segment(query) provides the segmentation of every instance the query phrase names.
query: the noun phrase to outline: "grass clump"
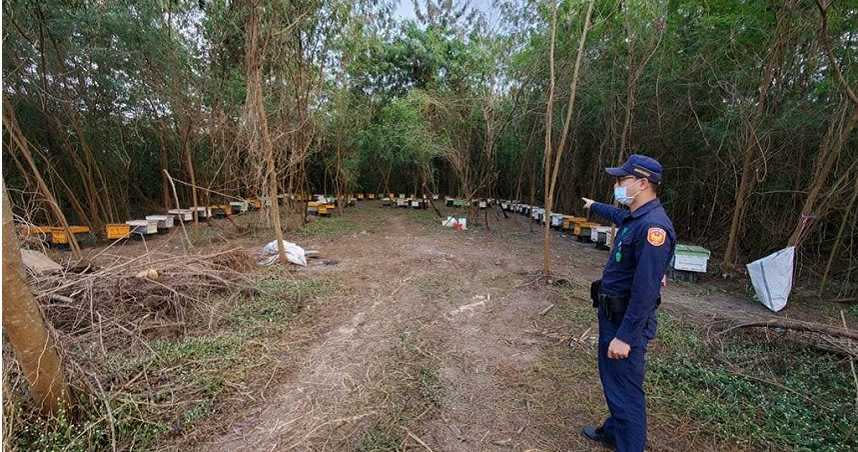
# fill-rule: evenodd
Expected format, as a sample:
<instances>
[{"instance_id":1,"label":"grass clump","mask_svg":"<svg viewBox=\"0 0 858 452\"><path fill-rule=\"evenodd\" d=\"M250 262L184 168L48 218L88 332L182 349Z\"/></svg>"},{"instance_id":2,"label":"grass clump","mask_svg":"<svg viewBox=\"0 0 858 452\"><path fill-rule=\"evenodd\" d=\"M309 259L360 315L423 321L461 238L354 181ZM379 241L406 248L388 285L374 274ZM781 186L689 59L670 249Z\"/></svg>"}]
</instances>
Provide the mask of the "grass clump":
<instances>
[{"instance_id":1,"label":"grass clump","mask_svg":"<svg viewBox=\"0 0 858 452\"><path fill-rule=\"evenodd\" d=\"M298 236L305 237L320 237L324 238L340 236L356 232L358 233L359 225L353 221L340 216L324 217L318 218L313 221L306 224L296 232Z\"/></svg>"}]
</instances>

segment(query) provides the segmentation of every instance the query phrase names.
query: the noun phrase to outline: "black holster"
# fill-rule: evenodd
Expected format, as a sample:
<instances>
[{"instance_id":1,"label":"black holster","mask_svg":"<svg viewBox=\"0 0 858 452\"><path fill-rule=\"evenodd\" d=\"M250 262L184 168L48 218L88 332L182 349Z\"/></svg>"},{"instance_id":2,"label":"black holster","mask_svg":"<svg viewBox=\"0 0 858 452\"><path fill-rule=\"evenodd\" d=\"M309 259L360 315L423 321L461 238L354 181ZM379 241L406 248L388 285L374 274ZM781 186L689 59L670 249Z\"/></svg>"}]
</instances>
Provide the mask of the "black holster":
<instances>
[{"instance_id":1,"label":"black holster","mask_svg":"<svg viewBox=\"0 0 858 452\"><path fill-rule=\"evenodd\" d=\"M617 297L611 296L601 293L601 280L596 280L591 285L591 298L593 302L593 308L597 308L603 307L607 319L611 321L621 321L628 307L629 297Z\"/></svg>"}]
</instances>

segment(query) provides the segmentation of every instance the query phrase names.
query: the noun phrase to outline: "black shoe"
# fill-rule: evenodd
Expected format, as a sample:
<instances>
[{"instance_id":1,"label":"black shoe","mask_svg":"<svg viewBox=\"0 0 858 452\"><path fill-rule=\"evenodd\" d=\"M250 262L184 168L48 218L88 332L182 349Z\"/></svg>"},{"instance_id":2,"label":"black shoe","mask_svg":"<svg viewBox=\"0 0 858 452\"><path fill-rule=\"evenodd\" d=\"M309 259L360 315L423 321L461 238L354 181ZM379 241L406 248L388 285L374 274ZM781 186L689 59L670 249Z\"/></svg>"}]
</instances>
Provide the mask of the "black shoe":
<instances>
[{"instance_id":1,"label":"black shoe","mask_svg":"<svg viewBox=\"0 0 858 452\"><path fill-rule=\"evenodd\" d=\"M582 430L582 435L587 438L593 441L600 443L605 447L612 449L614 449L615 445L611 438L606 435L603 429L600 427L585 426Z\"/></svg>"}]
</instances>

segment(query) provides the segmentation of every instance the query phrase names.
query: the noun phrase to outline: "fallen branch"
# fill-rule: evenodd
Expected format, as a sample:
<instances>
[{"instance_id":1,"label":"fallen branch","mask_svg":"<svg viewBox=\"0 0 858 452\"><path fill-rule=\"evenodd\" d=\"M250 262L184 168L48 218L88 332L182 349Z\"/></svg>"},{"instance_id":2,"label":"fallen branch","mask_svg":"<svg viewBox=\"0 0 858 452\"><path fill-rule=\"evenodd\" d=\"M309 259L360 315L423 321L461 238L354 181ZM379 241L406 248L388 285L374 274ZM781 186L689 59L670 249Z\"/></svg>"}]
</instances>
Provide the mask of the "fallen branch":
<instances>
[{"instance_id":1,"label":"fallen branch","mask_svg":"<svg viewBox=\"0 0 858 452\"><path fill-rule=\"evenodd\" d=\"M854 332L847 329L834 327L822 324L795 321L784 319L771 319L769 320L744 323L733 326L718 333L718 335L724 335L732 331L742 328L762 327L763 328L779 328L788 330L824 334L834 337L845 338L858 341L858 332Z\"/></svg>"}]
</instances>

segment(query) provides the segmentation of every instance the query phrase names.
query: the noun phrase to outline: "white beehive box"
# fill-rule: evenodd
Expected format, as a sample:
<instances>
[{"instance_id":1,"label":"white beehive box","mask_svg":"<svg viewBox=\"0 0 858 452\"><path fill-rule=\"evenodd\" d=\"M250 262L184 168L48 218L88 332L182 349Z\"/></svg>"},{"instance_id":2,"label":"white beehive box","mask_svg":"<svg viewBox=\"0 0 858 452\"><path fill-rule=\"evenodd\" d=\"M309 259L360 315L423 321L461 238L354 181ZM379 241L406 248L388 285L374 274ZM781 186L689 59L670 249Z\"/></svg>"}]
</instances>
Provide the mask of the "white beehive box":
<instances>
[{"instance_id":1,"label":"white beehive box","mask_svg":"<svg viewBox=\"0 0 858 452\"><path fill-rule=\"evenodd\" d=\"M239 212L243 213L247 211L248 209L248 202L244 201L232 201L234 202L230 202L230 204L234 209L237 207Z\"/></svg>"},{"instance_id":2,"label":"white beehive box","mask_svg":"<svg viewBox=\"0 0 858 452\"><path fill-rule=\"evenodd\" d=\"M591 228L591 240L595 243L608 243L611 232L611 227L607 226L599 226Z\"/></svg>"},{"instance_id":3,"label":"white beehive box","mask_svg":"<svg viewBox=\"0 0 858 452\"><path fill-rule=\"evenodd\" d=\"M158 232L158 220L147 220L130 220L125 223L130 226L132 234L147 235L154 234Z\"/></svg>"},{"instance_id":4,"label":"white beehive box","mask_svg":"<svg viewBox=\"0 0 858 452\"><path fill-rule=\"evenodd\" d=\"M707 269L708 260L711 254L710 251L699 246L678 244L677 243L673 260L672 267L677 270L701 273L705 273Z\"/></svg>"},{"instance_id":5,"label":"white beehive box","mask_svg":"<svg viewBox=\"0 0 858 452\"><path fill-rule=\"evenodd\" d=\"M192 212L190 209L172 209L167 211L172 216L179 218L180 221L190 221L194 218Z\"/></svg>"},{"instance_id":6,"label":"white beehive box","mask_svg":"<svg viewBox=\"0 0 858 452\"><path fill-rule=\"evenodd\" d=\"M209 207L201 206L195 206L190 208L192 209L190 210L198 212L197 213L197 217L201 219L210 217L211 216L211 212Z\"/></svg>"},{"instance_id":7,"label":"white beehive box","mask_svg":"<svg viewBox=\"0 0 858 452\"><path fill-rule=\"evenodd\" d=\"M479 208L483 209L486 208L487 208L487 202L483 200L479 201Z\"/></svg>"},{"instance_id":8,"label":"white beehive box","mask_svg":"<svg viewBox=\"0 0 858 452\"><path fill-rule=\"evenodd\" d=\"M554 227L558 227L562 226L563 220L563 216L562 214L552 213L551 216L551 226Z\"/></svg>"},{"instance_id":9,"label":"white beehive box","mask_svg":"<svg viewBox=\"0 0 858 452\"><path fill-rule=\"evenodd\" d=\"M174 225L174 217L171 215L150 215L145 217L147 221L156 221L157 227L159 229L171 229Z\"/></svg>"},{"instance_id":10,"label":"white beehive box","mask_svg":"<svg viewBox=\"0 0 858 452\"><path fill-rule=\"evenodd\" d=\"M411 201L411 207L416 208L420 208L420 201L418 201L414 200L416 201Z\"/></svg>"}]
</instances>

